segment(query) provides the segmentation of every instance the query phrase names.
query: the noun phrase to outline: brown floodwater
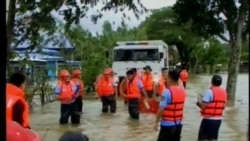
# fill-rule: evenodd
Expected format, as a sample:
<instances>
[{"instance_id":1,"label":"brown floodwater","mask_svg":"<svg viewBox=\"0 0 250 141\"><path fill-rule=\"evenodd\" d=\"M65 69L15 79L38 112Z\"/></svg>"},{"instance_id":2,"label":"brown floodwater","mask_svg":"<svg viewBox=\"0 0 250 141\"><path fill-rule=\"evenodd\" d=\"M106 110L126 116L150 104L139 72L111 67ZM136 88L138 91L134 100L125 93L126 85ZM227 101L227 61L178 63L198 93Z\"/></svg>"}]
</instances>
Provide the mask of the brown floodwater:
<instances>
[{"instance_id":1,"label":"brown floodwater","mask_svg":"<svg viewBox=\"0 0 250 141\"><path fill-rule=\"evenodd\" d=\"M101 113L101 104L99 100L84 100L84 113L81 119L81 124L77 126L67 125L62 127L58 124L60 104L58 102L54 102L41 107L34 108L31 117L31 127L40 134L44 141L57 141L64 132L68 130L72 130L81 131L89 137L91 141L155 141L157 138L158 132L153 130L153 124L155 120L155 116L151 114L141 114L141 117L139 121L131 120L128 115L127 108L123 103L123 101L118 101L118 108L116 114L107 114L105 115ZM220 129L219 140L222 141L246 141L246 133L248 124L249 100L249 78L248 74L241 74L238 76L238 80L235 104L227 107L225 111L225 115ZM209 87L211 76L208 75L190 76L190 80L187 86L187 93L188 97L185 106L185 115L182 134L182 141L196 141L199 126L201 119L199 115L199 109L195 106L197 96L205 91ZM225 88L227 76L226 74L222 74L223 78L223 85Z\"/></svg>"}]
</instances>

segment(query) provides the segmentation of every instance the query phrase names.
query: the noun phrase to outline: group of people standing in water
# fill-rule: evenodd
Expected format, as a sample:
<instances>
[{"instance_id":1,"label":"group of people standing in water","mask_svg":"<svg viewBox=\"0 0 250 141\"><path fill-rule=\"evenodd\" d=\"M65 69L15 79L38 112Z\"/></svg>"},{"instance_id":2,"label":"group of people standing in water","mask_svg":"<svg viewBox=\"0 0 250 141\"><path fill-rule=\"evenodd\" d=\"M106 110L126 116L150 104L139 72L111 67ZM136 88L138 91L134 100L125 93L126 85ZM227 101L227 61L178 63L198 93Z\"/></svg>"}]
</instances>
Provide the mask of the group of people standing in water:
<instances>
[{"instance_id":1,"label":"group of people standing in water","mask_svg":"<svg viewBox=\"0 0 250 141\"><path fill-rule=\"evenodd\" d=\"M133 119L140 120L140 113L152 113L156 114L155 124L152 126L157 132L160 123L160 129L157 141L180 141L183 124L182 124L185 113L183 112L186 98L186 83L188 79L188 72L184 69L180 72L176 70L168 70L168 68L162 68L162 74L158 82L154 82L151 67L146 65L143 72L139 72L134 68L127 71L126 76L118 86L114 79L114 71L109 68L105 69L97 78L95 84L96 97L100 99L102 103L102 112L105 113L109 112L116 113L117 105L116 101L118 94L125 99L124 100L128 107L128 114ZM198 136L198 141L217 141L219 129L227 97L226 91L221 87L222 79L220 75L214 75L211 81L211 87L204 93L203 97L198 97L196 105L200 108L202 119ZM55 88L55 96L61 103L59 123L63 125L68 123L69 118L71 118L71 124L80 124L80 119L83 105L82 100L84 96L84 85L81 79L81 70L74 70L71 75L68 70L62 70L59 74L58 82ZM40 141L41 139L37 134L30 130L28 106L24 100L25 76L20 73L16 73L11 76L8 84L6 90L7 101L6 102L8 124L17 124L28 132L30 137L32 137L34 141ZM87 137L84 136L85 140L79 140L80 141L88 141ZM8 129L13 126L7 126ZM59 140L62 141L70 141L68 140ZM84 135L77 135L83 137L83 136ZM10 131L15 131L11 129Z\"/></svg>"}]
</instances>

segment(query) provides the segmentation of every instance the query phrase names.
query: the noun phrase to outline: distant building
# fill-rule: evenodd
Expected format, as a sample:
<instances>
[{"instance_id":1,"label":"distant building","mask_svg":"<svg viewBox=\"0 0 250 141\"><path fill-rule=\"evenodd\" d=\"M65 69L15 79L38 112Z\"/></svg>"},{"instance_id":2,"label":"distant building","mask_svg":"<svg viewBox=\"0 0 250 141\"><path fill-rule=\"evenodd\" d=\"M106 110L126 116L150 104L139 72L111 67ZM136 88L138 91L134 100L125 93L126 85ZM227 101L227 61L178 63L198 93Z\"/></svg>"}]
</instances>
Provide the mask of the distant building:
<instances>
[{"instance_id":1,"label":"distant building","mask_svg":"<svg viewBox=\"0 0 250 141\"><path fill-rule=\"evenodd\" d=\"M73 56L75 52L75 48L72 44L65 36L61 35L53 35L55 36L46 37L45 36L44 41L39 44L38 44L36 48L32 50L28 47L30 47L30 43L29 41L25 41L17 46L16 47L12 46L13 47L16 54L16 57L11 59L10 62L11 66L11 70L18 71L16 70L21 70L27 72L27 74L34 75L34 73L38 71L36 70L46 69L48 76L52 79L53 79L57 78L58 70L59 72L59 67L60 65L64 65L75 66L79 68L81 66L81 62L73 60ZM30 66L26 65L25 66L21 66L19 62L23 60L25 60L33 62L35 66L34 68L30 68Z\"/></svg>"}]
</instances>

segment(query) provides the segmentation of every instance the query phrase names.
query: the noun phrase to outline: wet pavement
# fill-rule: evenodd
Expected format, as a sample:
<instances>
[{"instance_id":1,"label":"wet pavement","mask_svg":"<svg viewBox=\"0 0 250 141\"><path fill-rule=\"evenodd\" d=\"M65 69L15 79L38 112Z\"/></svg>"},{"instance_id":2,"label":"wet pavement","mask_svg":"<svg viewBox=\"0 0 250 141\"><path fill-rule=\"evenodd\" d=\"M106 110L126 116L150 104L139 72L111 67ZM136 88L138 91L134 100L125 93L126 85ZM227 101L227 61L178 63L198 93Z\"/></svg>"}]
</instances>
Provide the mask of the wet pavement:
<instances>
[{"instance_id":1,"label":"wet pavement","mask_svg":"<svg viewBox=\"0 0 250 141\"><path fill-rule=\"evenodd\" d=\"M116 114L107 114L105 115L101 114L101 104L99 100L84 100L84 113L81 119L81 125L77 126L69 125L65 126L61 126L58 124L59 112L59 102L54 102L43 107L36 107L32 113L31 118L32 128L40 134L44 140L42 141L57 141L64 132L68 130L75 130L83 132L89 137L91 141L155 141L157 137L158 133L153 130L153 124L155 120L155 116L151 114L141 114L141 118L140 121L135 121L128 118L127 107L123 104L123 100L118 102L118 110ZM239 74L238 79L237 92L235 105L227 107L225 111L225 115L220 130L219 141L246 141L246 132L248 123L249 103L249 78L248 74ZM191 78L187 86L187 95L188 95L185 106L185 111L184 124L182 134L182 141L196 141L199 126L201 119L199 115L199 109L195 106L197 96L205 91L209 87L211 76L207 75L202 76L190 76ZM222 75L224 81L223 86L226 87L226 75Z\"/></svg>"}]
</instances>

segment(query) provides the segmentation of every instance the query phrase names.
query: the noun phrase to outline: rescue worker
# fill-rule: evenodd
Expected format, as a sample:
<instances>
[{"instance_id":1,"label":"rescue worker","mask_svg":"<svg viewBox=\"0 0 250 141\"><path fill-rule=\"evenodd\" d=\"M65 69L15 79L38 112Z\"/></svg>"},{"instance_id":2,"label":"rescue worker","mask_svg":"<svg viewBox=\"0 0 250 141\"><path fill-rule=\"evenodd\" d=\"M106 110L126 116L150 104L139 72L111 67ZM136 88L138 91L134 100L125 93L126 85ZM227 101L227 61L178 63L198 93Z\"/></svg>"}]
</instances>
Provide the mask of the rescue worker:
<instances>
[{"instance_id":1,"label":"rescue worker","mask_svg":"<svg viewBox=\"0 0 250 141\"><path fill-rule=\"evenodd\" d=\"M95 91L95 98L99 98L97 90L97 84L98 80L102 78L103 76L102 72L101 74L98 75L94 83ZM112 68L106 68L108 69L104 69L111 72L110 76L113 80L115 74Z\"/></svg>"},{"instance_id":2,"label":"rescue worker","mask_svg":"<svg viewBox=\"0 0 250 141\"><path fill-rule=\"evenodd\" d=\"M60 137L59 141L89 141L89 138L85 135L80 132L74 131L68 131L66 132Z\"/></svg>"},{"instance_id":3,"label":"rescue worker","mask_svg":"<svg viewBox=\"0 0 250 141\"><path fill-rule=\"evenodd\" d=\"M139 99L141 98L141 94L143 94L146 99L144 100L148 100L148 97L143 85L141 81L136 75L133 70L128 70L126 73L127 77L127 81L128 81L126 90L126 94L122 96L128 101L128 110L129 114L132 119L139 119Z\"/></svg>"},{"instance_id":4,"label":"rescue worker","mask_svg":"<svg viewBox=\"0 0 250 141\"><path fill-rule=\"evenodd\" d=\"M186 88L186 84L188 79L188 73L186 69L185 68L184 66L180 73L180 78L182 82L182 84L184 87L185 88Z\"/></svg>"},{"instance_id":5,"label":"rescue worker","mask_svg":"<svg viewBox=\"0 0 250 141\"><path fill-rule=\"evenodd\" d=\"M39 135L31 130L24 128L19 124L16 122L8 120L6 124L6 138L7 140L5 141L42 141Z\"/></svg>"},{"instance_id":6,"label":"rescue worker","mask_svg":"<svg viewBox=\"0 0 250 141\"><path fill-rule=\"evenodd\" d=\"M143 69L144 71L141 75L142 82L144 86L144 88L147 93L149 98L152 98L153 94L153 90L154 86L153 76L151 72L152 70L150 66L145 66Z\"/></svg>"},{"instance_id":7,"label":"rescue worker","mask_svg":"<svg viewBox=\"0 0 250 141\"><path fill-rule=\"evenodd\" d=\"M78 95L75 101L75 105L76 104L78 109L81 114L82 112L83 103L82 101L84 94L84 84L82 80L81 79L81 71L79 70L74 70L72 73L72 81L76 84L78 93L76 94Z\"/></svg>"},{"instance_id":8,"label":"rescue worker","mask_svg":"<svg viewBox=\"0 0 250 141\"><path fill-rule=\"evenodd\" d=\"M55 98L61 102L60 115L59 123L62 124L67 124L68 122L69 117L71 117L71 123L74 124L79 124L80 122L80 115L78 111L77 106L75 103L75 99L77 98L77 88L75 84L70 79L70 75L68 71L66 70L62 70L59 75L60 75L60 80L56 86L55 91Z\"/></svg>"},{"instance_id":9,"label":"rescue worker","mask_svg":"<svg viewBox=\"0 0 250 141\"><path fill-rule=\"evenodd\" d=\"M157 131L159 120L161 119L159 136L157 141L180 141L181 135L182 125L183 113L184 105L186 97L186 93L184 88L179 86L178 84L178 80L180 76L178 71L176 70L170 70L168 73L168 78L167 80L168 88L165 89L161 97L161 101L159 105L159 109L156 117L156 121L154 125L154 129Z\"/></svg>"},{"instance_id":10,"label":"rescue worker","mask_svg":"<svg viewBox=\"0 0 250 141\"><path fill-rule=\"evenodd\" d=\"M218 75L214 75L212 78L211 83L211 88L206 91L203 97L203 98L198 97L198 100L197 105L201 110L201 115L203 118L200 125L200 128L198 136L198 140L201 141L215 141L218 139L219 129L221 125L223 114L227 99L227 93L225 89L221 87L222 81L222 77Z\"/></svg>"},{"instance_id":11,"label":"rescue worker","mask_svg":"<svg viewBox=\"0 0 250 141\"><path fill-rule=\"evenodd\" d=\"M30 128L29 117L29 107L25 100L25 93L24 95L25 84L26 78L24 74L17 72L19 73L14 73L14 74L10 76L9 83L6 84L6 119L8 120L17 122L25 128Z\"/></svg>"},{"instance_id":12,"label":"rescue worker","mask_svg":"<svg viewBox=\"0 0 250 141\"><path fill-rule=\"evenodd\" d=\"M125 77L121 82L119 86L119 92L121 95L125 95L126 91L126 89L128 81L126 77ZM130 69L133 71L136 76L136 77L140 77L141 76L137 73L137 69L135 68ZM127 102L125 98L124 100L124 104L127 104Z\"/></svg>"},{"instance_id":13,"label":"rescue worker","mask_svg":"<svg viewBox=\"0 0 250 141\"><path fill-rule=\"evenodd\" d=\"M154 97L159 96L161 96L163 92L166 87L167 83L166 85L166 81L168 73L168 69L164 67L164 69L163 67L161 71L162 73L158 83L155 88L154 91Z\"/></svg>"},{"instance_id":14,"label":"rescue worker","mask_svg":"<svg viewBox=\"0 0 250 141\"><path fill-rule=\"evenodd\" d=\"M98 82L97 83L97 89L98 95L101 99L102 103L102 111L103 113L107 113L109 110L111 113L115 113L116 111L116 97L117 99L116 85L114 81L115 80L111 78L112 73L109 69L105 69L103 73L103 77L99 78Z\"/></svg>"}]
</instances>

